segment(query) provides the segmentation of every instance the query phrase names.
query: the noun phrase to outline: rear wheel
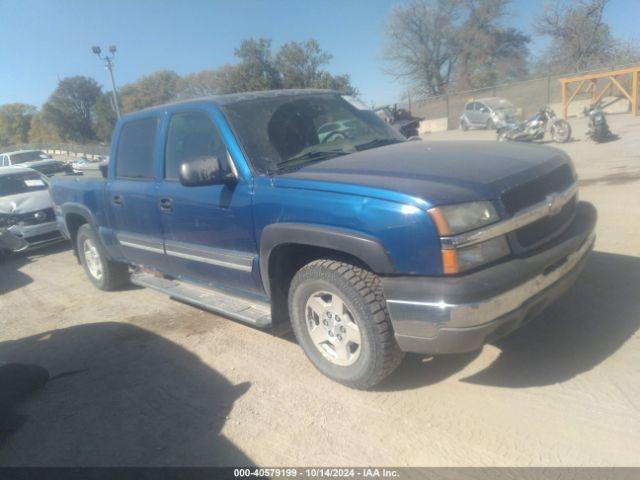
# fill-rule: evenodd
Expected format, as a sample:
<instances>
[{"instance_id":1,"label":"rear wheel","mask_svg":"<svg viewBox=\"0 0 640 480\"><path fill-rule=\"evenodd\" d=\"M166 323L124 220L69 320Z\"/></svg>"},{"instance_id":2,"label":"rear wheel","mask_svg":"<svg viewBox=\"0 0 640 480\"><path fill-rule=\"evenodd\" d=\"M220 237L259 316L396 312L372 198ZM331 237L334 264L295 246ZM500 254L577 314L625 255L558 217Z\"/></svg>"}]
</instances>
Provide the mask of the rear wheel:
<instances>
[{"instance_id":1,"label":"rear wheel","mask_svg":"<svg viewBox=\"0 0 640 480\"><path fill-rule=\"evenodd\" d=\"M562 120L558 120L552 125L551 130L552 137L556 143L566 143L570 139L571 135L571 128L567 121Z\"/></svg>"},{"instance_id":2,"label":"rear wheel","mask_svg":"<svg viewBox=\"0 0 640 480\"><path fill-rule=\"evenodd\" d=\"M463 131L467 131L469 130L469 126L466 120L465 119L461 119L460 122L460 129Z\"/></svg>"},{"instance_id":3,"label":"rear wheel","mask_svg":"<svg viewBox=\"0 0 640 480\"><path fill-rule=\"evenodd\" d=\"M84 224L78 230L76 241L78 256L87 276L96 287L102 290L108 291L113 290L128 282L129 278L129 269L127 265L114 262L109 259L99 239L92 228L89 224Z\"/></svg>"},{"instance_id":4,"label":"rear wheel","mask_svg":"<svg viewBox=\"0 0 640 480\"><path fill-rule=\"evenodd\" d=\"M299 343L307 356L318 370L330 378L353 388L365 389L374 386L395 370L404 357L395 340L391 323L383 296L379 277L371 272L347 263L331 260L318 260L308 264L298 271L292 281L289 294L289 311L293 329Z\"/></svg>"}]
</instances>

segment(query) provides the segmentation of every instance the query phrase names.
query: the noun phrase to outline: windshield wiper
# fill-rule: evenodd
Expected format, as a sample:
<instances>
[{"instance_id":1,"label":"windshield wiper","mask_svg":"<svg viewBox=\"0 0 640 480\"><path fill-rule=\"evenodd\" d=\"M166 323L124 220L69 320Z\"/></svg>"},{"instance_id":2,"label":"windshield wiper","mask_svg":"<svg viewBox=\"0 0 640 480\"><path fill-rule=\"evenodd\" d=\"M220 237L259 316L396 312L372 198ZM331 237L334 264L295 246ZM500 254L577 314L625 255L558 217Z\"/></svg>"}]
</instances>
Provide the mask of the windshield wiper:
<instances>
[{"instance_id":1,"label":"windshield wiper","mask_svg":"<svg viewBox=\"0 0 640 480\"><path fill-rule=\"evenodd\" d=\"M403 140L392 138L377 138L367 142L354 146L359 151L368 149L402 142Z\"/></svg>"},{"instance_id":2,"label":"windshield wiper","mask_svg":"<svg viewBox=\"0 0 640 480\"><path fill-rule=\"evenodd\" d=\"M282 162L277 165L277 172L280 173L300 167L305 166L311 163L351 153L340 149L335 149L333 150L327 150L313 151L305 153L304 154L292 157ZM309 163L304 161L309 160Z\"/></svg>"}]
</instances>

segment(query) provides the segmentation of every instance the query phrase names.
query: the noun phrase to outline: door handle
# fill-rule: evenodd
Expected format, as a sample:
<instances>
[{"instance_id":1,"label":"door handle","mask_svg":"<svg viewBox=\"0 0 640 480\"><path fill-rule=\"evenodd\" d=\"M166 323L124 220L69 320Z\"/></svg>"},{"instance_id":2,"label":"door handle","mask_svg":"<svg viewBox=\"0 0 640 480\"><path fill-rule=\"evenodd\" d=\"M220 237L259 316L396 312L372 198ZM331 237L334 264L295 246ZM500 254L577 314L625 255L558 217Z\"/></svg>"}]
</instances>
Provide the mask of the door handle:
<instances>
[{"instance_id":1,"label":"door handle","mask_svg":"<svg viewBox=\"0 0 640 480\"><path fill-rule=\"evenodd\" d=\"M170 198L161 198L159 201L159 206L161 210L165 212L169 212L172 211L173 205L173 200Z\"/></svg>"},{"instance_id":2,"label":"door handle","mask_svg":"<svg viewBox=\"0 0 640 480\"><path fill-rule=\"evenodd\" d=\"M121 206L123 203L123 197L120 195L115 195L112 197L112 201L114 205L116 205Z\"/></svg>"}]
</instances>

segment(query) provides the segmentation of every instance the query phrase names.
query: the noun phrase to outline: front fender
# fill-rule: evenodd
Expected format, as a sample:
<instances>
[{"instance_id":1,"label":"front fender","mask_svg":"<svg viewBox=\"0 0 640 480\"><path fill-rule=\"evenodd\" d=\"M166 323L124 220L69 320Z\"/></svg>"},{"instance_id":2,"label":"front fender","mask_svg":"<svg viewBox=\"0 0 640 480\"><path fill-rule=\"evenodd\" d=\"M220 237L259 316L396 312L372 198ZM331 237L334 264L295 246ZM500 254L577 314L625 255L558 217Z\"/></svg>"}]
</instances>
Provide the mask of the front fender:
<instances>
[{"instance_id":1,"label":"front fender","mask_svg":"<svg viewBox=\"0 0 640 480\"><path fill-rule=\"evenodd\" d=\"M295 223L276 223L263 228L260 244L260 271L266 292L270 295L269 264L271 254L277 246L285 244L295 244L326 248L346 253L360 259L374 271L379 274L391 274L395 271L394 266L385 248L374 237L352 230L324 225Z\"/></svg>"}]
</instances>

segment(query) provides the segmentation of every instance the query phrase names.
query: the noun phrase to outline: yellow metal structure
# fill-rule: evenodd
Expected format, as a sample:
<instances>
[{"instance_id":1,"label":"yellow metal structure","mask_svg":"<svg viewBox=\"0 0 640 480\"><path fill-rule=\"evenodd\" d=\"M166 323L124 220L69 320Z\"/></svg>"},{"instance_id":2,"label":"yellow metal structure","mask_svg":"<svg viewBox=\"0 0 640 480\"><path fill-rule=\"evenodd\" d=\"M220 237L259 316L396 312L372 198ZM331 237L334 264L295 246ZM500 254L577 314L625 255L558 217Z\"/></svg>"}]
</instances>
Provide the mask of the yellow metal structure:
<instances>
[{"instance_id":1,"label":"yellow metal structure","mask_svg":"<svg viewBox=\"0 0 640 480\"><path fill-rule=\"evenodd\" d=\"M632 115L638 116L638 77L640 73L640 65L637 66L623 69L564 78L560 79L562 91L562 114L563 118L567 118L568 107L578 93L591 93L593 103L599 101L607 92L615 88L630 101L632 110ZM628 92L620 82L619 77L631 75L631 92ZM597 89L597 82L600 79L608 79L608 81L598 93ZM572 92L569 85L578 83Z\"/></svg>"}]
</instances>

